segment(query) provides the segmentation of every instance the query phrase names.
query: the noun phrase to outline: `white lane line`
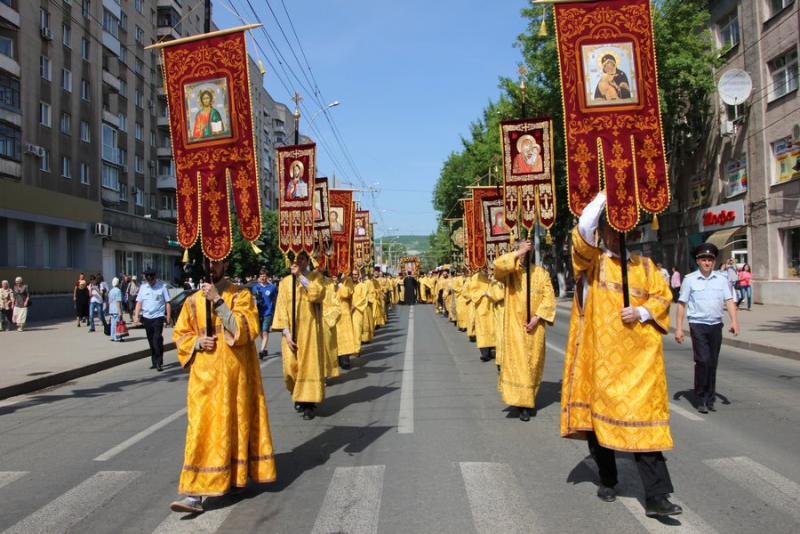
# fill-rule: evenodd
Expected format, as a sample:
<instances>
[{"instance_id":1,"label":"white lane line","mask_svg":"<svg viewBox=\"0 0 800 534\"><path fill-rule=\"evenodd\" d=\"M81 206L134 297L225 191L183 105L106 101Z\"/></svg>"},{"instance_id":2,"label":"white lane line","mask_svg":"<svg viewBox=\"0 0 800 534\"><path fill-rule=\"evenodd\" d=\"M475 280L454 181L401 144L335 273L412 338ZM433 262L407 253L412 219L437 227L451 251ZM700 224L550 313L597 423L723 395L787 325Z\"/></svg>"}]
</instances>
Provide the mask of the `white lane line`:
<instances>
[{"instance_id":1,"label":"white lane line","mask_svg":"<svg viewBox=\"0 0 800 534\"><path fill-rule=\"evenodd\" d=\"M531 507L525 493L519 485L509 464L501 463L461 462L460 466L466 489L475 528L478 534L531 534L547 532L530 509Z\"/></svg>"},{"instance_id":2,"label":"white lane line","mask_svg":"<svg viewBox=\"0 0 800 534\"><path fill-rule=\"evenodd\" d=\"M566 355L566 354L565 350L552 344L548 342L546 342L546 346L550 349L555 351L561 354L562 355Z\"/></svg>"},{"instance_id":3,"label":"white lane line","mask_svg":"<svg viewBox=\"0 0 800 534\"><path fill-rule=\"evenodd\" d=\"M705 421L705 419L694 412L681 407L674 403L669 403L670 411L672 413L676 413L690 420L695 421Z\"/></svg>"},{"instance_id":4,"label":"white lane line","mask_svg":"<svg viewBox=\"0 0 800 534\"><path fill-rule=\"evenodd\" d=\"M404 357L402 376L400 406L398 422L398 433L402 434L414 432L414 378L413 374L414 348L414 312L413 307L409 312L407 340Z\"/></svg>"},{"instance_id":5,"label":"white lane line","mask_svg":"<svg viewBox=\"0 0 800 534\"><path fill-rule=\"evenodd\" d=\"M111 501L119 492L143 473L135 471L104 471L94 475L79 485L68 491L8 529L2 534L29 534L34 532L38 534L62 533L71 531L74 525Z\"/></svg>"},{"instance_id":6,"label":"white lane line","mask_svg":"<svg viewBox=\"0 0 800 534\"><path fill-rule=\"evenodd\" d=\"M0 488L1 488L28 474L30 472L18 472L10 471L8 472L0 472Z\"/></svg>"},{"instance_id":7,"label":"white lane line","mask_svg":"<svg viewBox=\"0 0 800 534\"><path fill-rule=\"evenodd\" d=\"M746 489L771 506L781 509L792 517L795 521L800 522L800 485L772 470L747 457L733 457L707 460L703 460L705 464L709 466L726 478Z\"/></svg>"},{"instance_id":8,"label":"white lane line","mask_svg":"<svg viewBox=\"0 0 800 534\"><path fill-rule=\"evenodd\" d=\"M311 534L345 533L350 534L377 534L385 465L378 466L338 467L335 471Z\"/></svg>"},{"instance_id":9,"label":"white lane line","mask_svg":"<svg viewBox=\"0 0 800 534\"><path fill-rule=\"evenodd\" d=\"M107 461L160 429L186 414L188 409L184 408L137 434L124 442L95 458L94 461Z\"/></svg>"},{"instance_id":10,"label":"white lane line","mask_svg":"<svg viewBox=\"0 0 800 534\"><path fill-rule=\"evenodd\" d=\"M202 514L191 517L189 514L172 512L153 532L153 534L215 534L236 506L235 503L215 509L206 511Z\"/></svg>"}]
</instances>

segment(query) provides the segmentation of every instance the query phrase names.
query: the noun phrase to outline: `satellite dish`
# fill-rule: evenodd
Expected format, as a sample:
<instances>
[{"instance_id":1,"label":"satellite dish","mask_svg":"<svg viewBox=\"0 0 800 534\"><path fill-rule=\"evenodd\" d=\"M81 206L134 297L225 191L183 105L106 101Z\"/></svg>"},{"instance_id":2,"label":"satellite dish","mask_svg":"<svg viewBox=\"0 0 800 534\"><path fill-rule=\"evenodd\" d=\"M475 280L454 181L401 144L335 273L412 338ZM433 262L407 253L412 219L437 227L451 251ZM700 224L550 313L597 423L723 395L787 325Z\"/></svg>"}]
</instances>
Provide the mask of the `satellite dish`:
<instances>
[{"instance_id":1,"label":"satellite dish","mask_svg":"<svg viewBox=\"0 0 800 534\"><path fill-rule=\"evenodd\" d=\"M721 99L725 104L736 106L742 104L750 95L752 91L752 81L748 73L740 69L732 68L722 74L719 80L717 88Z\"/></svg>"}]
</instances>

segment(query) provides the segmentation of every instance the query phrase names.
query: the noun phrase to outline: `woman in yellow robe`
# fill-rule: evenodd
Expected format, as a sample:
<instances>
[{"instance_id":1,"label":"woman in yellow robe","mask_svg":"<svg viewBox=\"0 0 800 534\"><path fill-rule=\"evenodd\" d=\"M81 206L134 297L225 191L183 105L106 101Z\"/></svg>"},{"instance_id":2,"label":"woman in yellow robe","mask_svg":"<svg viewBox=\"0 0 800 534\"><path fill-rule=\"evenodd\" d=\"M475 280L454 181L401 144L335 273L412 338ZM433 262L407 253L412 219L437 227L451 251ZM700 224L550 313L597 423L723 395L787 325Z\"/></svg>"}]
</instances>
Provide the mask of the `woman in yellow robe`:
<instances>
[{"instance_id":1,"label":"woman in yellow robe","mask_svg":"<svg viewBox=\"0 0 800 534\"><path fill-rule=\"evenodd\" d=\"M358 354L360 347L360 332L358 336L358 344L356 344L356 336L354 331L353 314L352 306L354 291L354 284L352 279L348 276L342 276L341 281L338 285L337 290L340 305L341 313L337 327L337 341L340 364L344 369L350 368L349 356Z\"/></svg>"},{"instance_id":2,"label":"woman in yellow robe","mask_svg":"<svg viewBox=\"0 0 800 534\"><path fill-rule=\"evenodd\" d=\"M495 338L495 322L494 305L488 294L490 279L488 275L485 271L480 271L475 274L470 283L470 300L471 304L474 308L474 315L477 346L481 353L481 360L486 362L492 359L496 343Z\"/></svg>"},{"instance_id":3,"label":"woman in yellow robe","mask_svg":"<svg viewBox=\"0 0 800 534\"><path fill-rule=\"evenodd\" d=\"M183 469L180 476L179 491L193 497L224 495L233 488L245 488L249 479L255 482L269 482L277 479L268 416L255 342L260 332L256 305L249 290L229 283L220 275L221 281L216 284L217 297L211 312L217 339L212 350L203 349L202 341L206 334L206 299L201 291L191 295L184 305L173 332L179 363L190 372L187 394L187 414L188 422ZM186 500L173 503L173 511L203 512L199 499L194 499L198 509L175 508Z\"/></svg>"},{"instance_id":4,"label":"woman in yellow robe","mask_svg":"<svg viewBox=\"0 0 800 534\"><path fill-rule=\"evenodd\" d=\"M518 250L500 256L494 263L494 276L506 285L505 315L502 339L504 353L499 382L502 401L518 408L521 421L527 421L530 417L530 409L535 408L535 398L541 384L545 362L545 323L552 324L555 318L555 297L549 273L539 266L531 265L530 290L527 286L526 268L522 259L531 247L530 241L520 241ZM530 291L530 323L527 316L527 298Z\"/></svg>"},{"instance_id":5,"label":"woman in yellow robe","mask_svg":"<svg viewBox=\"0 0 800 534\"><path fill-rule=\"evenodd\" d=\"M339 377L339 372L338 358L339 352L337 347L338 327L338 323L342 313L335 281L327 277L324 279L325 291L325 296L322 305L322 333L325 356L325 377Z\"/></svg>"}]
</instances>

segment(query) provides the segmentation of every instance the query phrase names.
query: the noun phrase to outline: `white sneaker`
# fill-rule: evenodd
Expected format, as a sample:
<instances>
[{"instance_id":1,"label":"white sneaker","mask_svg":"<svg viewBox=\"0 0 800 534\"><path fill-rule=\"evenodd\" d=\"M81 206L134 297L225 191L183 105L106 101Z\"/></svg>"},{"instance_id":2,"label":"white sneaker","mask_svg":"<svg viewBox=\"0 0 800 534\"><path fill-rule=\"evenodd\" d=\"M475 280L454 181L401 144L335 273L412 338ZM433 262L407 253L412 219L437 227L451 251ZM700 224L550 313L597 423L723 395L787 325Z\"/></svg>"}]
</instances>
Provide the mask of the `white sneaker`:
<instances>
[{"instance_id":1,"label":"white sneaker","mask_svg":"<svg viewBox=\"0 0 800 534\"><path fill-rule=\"evenodd\" d=\"M196 513L200 514L204 512L201 498L197 497L187 497L183 499L172 503L171 502L170 509L175 512Z\"/></svg>"}]
</instances>

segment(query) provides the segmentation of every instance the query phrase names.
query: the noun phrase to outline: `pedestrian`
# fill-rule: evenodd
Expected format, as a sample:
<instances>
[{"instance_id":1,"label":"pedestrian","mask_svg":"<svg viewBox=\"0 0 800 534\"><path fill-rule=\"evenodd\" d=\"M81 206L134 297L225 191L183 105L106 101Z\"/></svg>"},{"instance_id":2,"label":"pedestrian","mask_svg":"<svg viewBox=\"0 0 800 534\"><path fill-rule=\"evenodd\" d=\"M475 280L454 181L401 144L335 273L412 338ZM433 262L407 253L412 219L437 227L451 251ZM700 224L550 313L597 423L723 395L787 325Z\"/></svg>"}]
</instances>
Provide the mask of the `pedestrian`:
<instances>
[{"instance_id":1,"label":"pedestrian","mask_svg":"<svg viewBox=\"0 0 800 534\"><path fill-rule=\"evenodd\" d=\"M204 513L202 498L240 492L246 489L248 482L264 483L276 480L276 469L267 408L254 341L260 330L258 312L250 291L227 281L224 275L228 265L227 261L214 261L209 268L213 284L202 284L200 290L186 298L172 335L181 367L190 372L187 393L187 426L184 457L178 491L186 497L171 504L170 509L176 512ZM212 302L212 319L215 335L208 336L206 329L206 302Z\"/></svg>"},{"instance_id":2,"label":"pedestrian","mask_svg":"<svg viewBox=\"0 0 800 534\"><path fill-rule=\"evenodd\" d=\"M699 269L687 275L683 282L676 317L676 327L675 338L678 343L682 343L684 339L683 325L684 317L688 320L695 364L694 382L697 410L704 414L715 411L716 375L722 339L723 317L726 307L731 317L731 325L729 330L734 336L738 336L739 330L737 313L729 280L726 276L712 271L715 259L718 253L717 247L710 243L702 243L695 248L694 253Z\"/></svg>"},{"instance_id":3,"label":"pedestrian","mask_svg":"<svg viewBox=\"0 0 800 534\"><path fill-rule=\"evenodd\" d=\"M171 319L171 309L170 298L165 284L156 278L156 271L153 267L144 270L145 282L141 284L137 297L134 313L134 325L139 326L140 311L142 315L141 323L144 325L151 353L151 368L161 372L163 364L163 329L165 324L169 326Z\"/></svg>"},{"instance_id":4,"label":"pedestrian","mask_svg":"<svg viewBox=\"0 0 800 534\"><path fill-rule=\"evenodd\" d=\"M310 270L310 258L306 252L302 250L297 256L291 266L291 273L280 282L274 320L272 329L282 332L282 352L284 381L288 390L292 395L296 411L303 414L303 420L314 420L316 405L325 399L324 353L320 321L321 317L320 306L326 295L321 273ZM295 285L294 312L292 292Z\"/></svg>"},{"instance_id":5,"label":"pedestrian","mask_svg":"<svg viewBox=\"0 0 800 534\"><path fill-rule=\"evenodd\" d=\"M552 325L555 318L556 306L554 292L548 272L540 266L527 264L530 260L531 240L523 240L518 243L517 250L503 255L496 259L494 265L494 277L505 285L505 314L503 330L498 336L503 344L503 359L499 381L499 386L503 402L517 408L520 421L529 421L535 406L535 400L541 384L545 362L545 323ZM530 279L526 274L530 266ZM530 299L530 306L528 309L528 294Z\"/></svg>"},{"instance_id":6,"label":"pedestrian","mask_svg":"<svg viewBox=\"0 0 800 534\"><path fill-rule=\"evenodd\" d=\"M3 280L0 284L0 331L11 330L12 328L12 316L14 299L13 292L11 289L7 280Z\"/></svg>"},{"instance_id":7,"label":"pedestrian","mask_svg":"<svg viewBox=\"0 0 800 534\"><path fill-rule=\"evenodd\" d=\"M730 258L724 268L726 276L730 285L731 291L734 298L734 303L738 303L741 296L739 288L739 271L737 268L734 258Z\"/></svg>"},{"instance_id":8,"label":"pedestrian","mask_svg":"<svg viewBox=\"0 0 800 534\"><path fill-rule=\"evenodd\" d=\"M606 503L616 500L617 469L614 451L632 452L645 494L645 514L649 517L678 515L683 509L668 500L673 488L663 452L674 448L669 426L669 403L663 355L663 336L669 332L670 289L650 258L628 253L625 264L630 302L626 307L623 298L623 265L620 258L620 233L612 228L605 217L606 194L601 191L584 209L572 234L572 260L577 280L570 322L561 392L561 437L587 440L589 450L597 465L600 479L597 496ZM597 240L595 232L599 234L602 245Z\"/></svg>"},{"instance_id":9,"label":"pedestrian","mask_svg":"<svg viewBox=\"0 0 800 534\"><path fill-rule=\"evenodd\" d=\"M15 286L13 289L14 298L13 309L13 321L17 326L17 331L22 332L24 329L27 319L28 308L30 304L30 294L28 286L23 281L23 277L16 277L15 282Z\"/></svg>"},{"instance_id":10,"label":"pedestrian","mask_svg":"<svg viewBox=\"0 0 800 534\"><path fill-rule=\"evenodd\" d=\"M77 327L80 327L83 320L87 326L89 323L90 301L90 296L86 280L80 280L77 287L74 292L77 323Z\"/></svg>"},{"instance_id":11,"label":"pedestrian","mask_svg":"<svg viewBox=\"0 0 800 534\"><path fill-rule=\"evenodd\" d=\"M739 280L741 297L737 304L737 308L740 307L742 302L747 298L747 310L750 311L752 303L752 292L751 281L752 275L750 266L746 263L744 263L739 273Z\"/></svg>"},{"instance_id":12,"label":"pedestrian","mask_svg":"<svg viewBox=\"0 0 800 534\"><path fill-rule=\"evenodd\" d=\"M670 275L667 269L663 267L662 263L660 262L659 262L655 264L657 268L667 284L669 285L670 281Z\"/></svg>"},{"instance_id":13,"label":"pedestrian","mask_svg":"<svg viewBox=\"0 0 800 534\"><path fill-rule=\"evenodd\" d=\"M86 285L84 273L79 273L79 277L75 284L73 291L73 302L75 303L76 317L78 323L78 327L80 327L81 319L82 316L79 313L79 309L77 305L77 293L81 282L84 282L84 289Z\"/></svg>"},{"instance_id":14,"label":"pedestrian","mask_svg":"<svg viewBox=\"0 0 800 534\"><path fill-rule=\"evenodd\" d=\"M104 317L109 314L109 309L108 296L110 289L108 285L104 280L104 277L102 273L98 273L96 279L96 283L100 291L102 298L102 313ZM105 318L103 321L105 325Z\"/></svg>"},{"instance_id":15,"label":"pedestrian","mask_svg":"<svg viewBox=\"0 0 800 534\"><path fill-rule=\"evenodd\" d=\"M95 275L90 275L88 289L90 297L89 310L89 328L88 332L95 332L95 316L99 316L104 329L105 329L107 323L103 311L103 299L102 292L99 286Z\"/></svg>"},{"instance_id":16,"label":"pedestrian","mask_svg":"<svg viewBox=\"0 0 800 534\"><path fill-rule=\"evenodd\" d=\"M109 293L108 297L109 305L110 329L110 337L112 342L123 341L125 340L117 337L116 328L118 322L124 320L122 304L122 293L119 287L120 280L116 277L112 279L112 288Z\"/></svg>"},{"instance_id":17,"label":"pedestrian","mask_svg":"<svg viewBox=\"0 0 800 534\"><path fill-rule=\"evenodd\" d=\"M261 339L260 343L259 358L263 360L268 355L267 344L274 316L275 304L277 297L277 287L270 282L268 272L263 269L259 272L258 282L252 289L253 296L257 306L260 325L260 333Z\"/></svg>"},{"instance_id":18,"label":"pedestrian","mask_svg":"<svg viewBox=\"0 0 800 534\"><path fill-rule=\"evenodd\" d=\"M678 270L677 266L672 266L672 274L669 283L672 291L673 297L673 302L677 303L680 294L681 280L681 275Z\"/></svg>"},{"instance_id":19,"label":"pedestrian","mask_svg":"<svg viewBox=\"0 0 800 534\"><path fill-rule=\"evenodd\" d=\"M138 295L139 290L139 286L136 275L132 275L130 282L126 288L127 300L127 309L131 322L135 322L134 321L133 313L136 305L135 305Z\"/></svg>"}]
</instances>

